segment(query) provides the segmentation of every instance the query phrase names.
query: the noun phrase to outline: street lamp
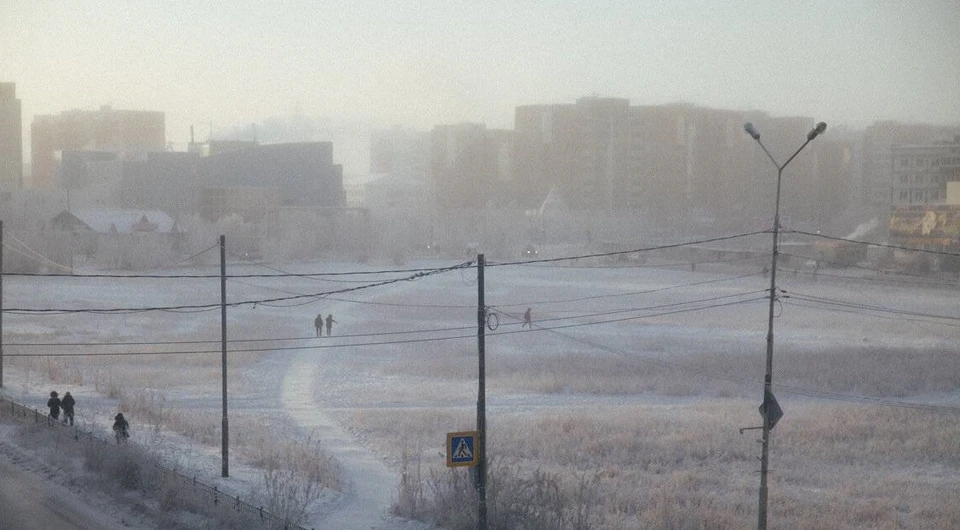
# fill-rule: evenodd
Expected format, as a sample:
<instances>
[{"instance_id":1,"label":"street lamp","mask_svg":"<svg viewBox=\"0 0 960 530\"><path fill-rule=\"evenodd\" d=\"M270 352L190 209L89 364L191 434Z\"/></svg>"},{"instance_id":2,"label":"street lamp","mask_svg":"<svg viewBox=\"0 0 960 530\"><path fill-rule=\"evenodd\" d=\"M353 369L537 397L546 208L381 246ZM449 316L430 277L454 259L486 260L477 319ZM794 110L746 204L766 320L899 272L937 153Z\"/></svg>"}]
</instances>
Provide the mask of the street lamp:
<instances>
[{"instance_id":1,"label":"street lamp","mask_svg":"<svg viewBox=\"0 0 960 530\"><path fill-rule=\"evenodd\" d=\"M757 142L777 169L777 179L770 276L769 309L764 387L764 396L760 410L763 420L762 450L758 518L758 530L766 530L767 508L767 481L769 458L769 443L770 431L783 414L772 392L772 369L774 334L774 309L776 297L776 278L778 255L778 245L780 221L779 216L782 170L814 139L825 131L827 123L819 122L807 135L807 139L783 164L779 164L761 141L759 132L752 123L746 122L743 129Z\"/></svg>"}]
</instances>

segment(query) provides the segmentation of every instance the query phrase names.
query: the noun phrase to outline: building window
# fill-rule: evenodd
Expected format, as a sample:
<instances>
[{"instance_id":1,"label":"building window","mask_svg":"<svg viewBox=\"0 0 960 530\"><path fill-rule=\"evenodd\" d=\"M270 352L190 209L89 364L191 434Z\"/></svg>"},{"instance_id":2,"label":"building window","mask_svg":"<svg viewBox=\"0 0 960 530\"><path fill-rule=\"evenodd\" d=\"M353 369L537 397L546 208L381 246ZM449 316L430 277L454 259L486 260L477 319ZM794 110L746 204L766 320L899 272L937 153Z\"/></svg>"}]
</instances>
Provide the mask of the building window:
<instances>
[{"instance_id":1,"label":"building window","mask_svg":"<svg viewBox=\"0 0 960 530\"><path fill-rule=\"evenodd\" d=\"M901 201L905 201L909 200L909 192L907 191L900 191L899 198Z\"/></svg>"}]
</instances>

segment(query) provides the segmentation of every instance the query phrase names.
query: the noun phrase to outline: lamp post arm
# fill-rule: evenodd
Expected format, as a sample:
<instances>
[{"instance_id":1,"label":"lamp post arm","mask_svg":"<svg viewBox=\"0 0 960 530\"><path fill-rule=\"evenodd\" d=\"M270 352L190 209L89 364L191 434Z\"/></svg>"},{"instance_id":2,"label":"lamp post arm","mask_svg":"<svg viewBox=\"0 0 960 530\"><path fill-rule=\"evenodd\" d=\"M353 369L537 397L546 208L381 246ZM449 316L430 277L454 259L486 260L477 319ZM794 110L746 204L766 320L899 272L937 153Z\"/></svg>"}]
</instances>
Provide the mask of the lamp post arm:
<instances>
[{"instance_id":1,"label":"lamp post arm","mask_svg":"<svg viewBox=\"0 0 960 530\"><path fill-rule=\"evenodd\" d=\"M781 170L785 167L812 141L812 138L805 141L786 161L782 166L778 166Z\"/></svg>"},{"instance_id":2,"label":"lamp post arm","mask_svg":"<svg viewBox=\"0 0 960 530\"><path fill-rule=\"evenodd\" d=\"M766 147L762 142L759 137L755 140L761 147L764 152L775 166L779 169L782 167L776 160ZM793 155L796 156L796 154Z\"/></svg>"}]
</instances>

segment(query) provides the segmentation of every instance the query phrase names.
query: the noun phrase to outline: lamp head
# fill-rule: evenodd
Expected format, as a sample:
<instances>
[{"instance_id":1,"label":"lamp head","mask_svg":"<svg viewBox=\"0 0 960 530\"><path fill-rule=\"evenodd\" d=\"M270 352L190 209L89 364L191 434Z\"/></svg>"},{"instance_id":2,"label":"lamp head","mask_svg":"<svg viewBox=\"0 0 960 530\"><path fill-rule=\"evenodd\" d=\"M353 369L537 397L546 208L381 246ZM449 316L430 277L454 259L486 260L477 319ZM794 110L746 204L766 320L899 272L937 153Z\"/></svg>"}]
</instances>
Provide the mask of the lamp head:
<instances>
[{"instance_id":1,"label":"lamp head","mask_svg":"<svg viewBox=\"0 0 960 530\"><path fill-rule=\"evenodd\" d=\"M815 128L810 131L807 136L808 141L811 141L818 136L824 132L826 128L826 122L820 122L816 124Z\"/></svg>"},{"instance_id":2,"label":"lamp head","mask_svg":"<svg viewBox=\"0 0 960 530\"><path fill-rule=\"evenodd\" d=\"M746 133L750 135L754 140L759 140L760 134L751 122L746 122L744 125L744 129Z\"/></svg>"}]
</instances>

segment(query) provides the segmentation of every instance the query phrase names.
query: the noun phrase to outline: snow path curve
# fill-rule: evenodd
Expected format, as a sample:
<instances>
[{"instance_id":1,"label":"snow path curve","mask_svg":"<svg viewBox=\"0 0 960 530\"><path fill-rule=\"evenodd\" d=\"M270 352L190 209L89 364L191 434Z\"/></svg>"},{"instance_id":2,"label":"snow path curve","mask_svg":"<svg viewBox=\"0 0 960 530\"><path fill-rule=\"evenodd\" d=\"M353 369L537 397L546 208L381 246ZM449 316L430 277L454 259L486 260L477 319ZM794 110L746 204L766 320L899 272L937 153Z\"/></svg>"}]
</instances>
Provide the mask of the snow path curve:
<instances>
[{"instance_id":1,"label":"snow path curve","mask_svg":"<svg viewBox=\"0 0 960 530\"><path fill-rule=\"evenodd\" d=\"M384 528L397 483L397 476L377 456L363 447L347 432L338 426L336 422L326 416L313 398L312 384L316 377L318 359L315 353L301 351L290 364L283 382L282 395L285 409L300 426L316 433L325 450L332 454L340 464L343 473L344 489L342 501L337 503L332 511L322 514L319 518L323 528L361 529Z\"/></svg>"}]
</instances>

